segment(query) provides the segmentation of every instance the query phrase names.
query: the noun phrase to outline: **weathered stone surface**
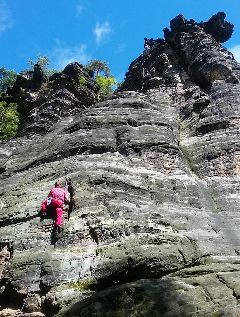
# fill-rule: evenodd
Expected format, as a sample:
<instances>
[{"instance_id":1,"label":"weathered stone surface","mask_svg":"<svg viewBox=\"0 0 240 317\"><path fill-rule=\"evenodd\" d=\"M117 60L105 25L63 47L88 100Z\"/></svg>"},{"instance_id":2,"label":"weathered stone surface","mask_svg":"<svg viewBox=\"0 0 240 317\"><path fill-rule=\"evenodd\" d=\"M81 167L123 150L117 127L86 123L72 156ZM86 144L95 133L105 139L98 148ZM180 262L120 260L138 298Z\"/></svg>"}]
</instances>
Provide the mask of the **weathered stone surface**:
<instances>
[{"instance_id":1,"label":"weathered stone surface","mask_svg":"<svg viewBox=\"0 0 240 317\"><path fill-rule=\"evenodd\" d=\"M217 267L204 265L197 268L188 269L178 272L177 279L174 273L159 280L142 280L117 287L107 289L87 299L75 303L70 307L64 309L58 316L85 316L87 317L98 316L144 316L150 317L165 316L239 316L239 306L235 307L232 304L233 301L238 302L231 288L225 282L218 273L218 269L224 268L220 266ZM223 274L232 276L231 271ZM223 302L226 306L222 309ZM198 275L204 274L204 277ZM227 269L231 270L231 266Z\"/></svg>"},{"instance_id":2,"label":"weathered stone surface","mask_svg":"<svg viewBox=\"0 0 240 317\"><path fill-rule=\"evenodd\" d=\"M19 110L21 117L21 125L20 129L23 134L47 133L52 125L65 117L76 115L96 102L99 88L95 81L91 77L88 71L78 62L68 64L62 72L53 74L48 80L44 75L40 66L36 64L33 71L29 71L18 76L14 86L8 90L4 100L8 102L16 102L19 106ZM81 83L81 78L84 83L86 80L86 84Z\"/></svg>"},{"instance_id":3,"label":"weathered stone surface","mask_svg":"<svg viewBox=\"0 0 240 317\"><path fill-rule=\"evenodd\" d=\"M226 14L223 12L218 12L218 13L211 17L207 22L200 24L200 26L203 26L205 31L210 34L218 41L222 43L226 42L232 35L234 26L230 23L226 21L225 22Z\"/></svg>"},{"instance_id":4,"label":"weathered stone surface","mask_svg":"<svg viewBox=\"0 0 240 317\"><path fill-rule=\"evenodd\" d=\"M171 24L172 28L164 40L145 40L145 52L131 64L122 91L115 94L112 99L90 106L78 115L62 118L42 136L29 134L27 127L24 134L2 145L0 155L2 165L1 184L0 236L3 243L13 244L13 252L1 282L0 305L19 309L26 295L31 294L24 311L40 311L47 316L141 316L194 316L203 317L224 316L239 317L240 307L239 297L240 267L240 232L239 182L240 164L239 117L240 67L231 54L197 23L178 17ZM65 219L64 233L55 245L51 245L51 221L47 219L41 224L37 216L40 204L55 181L64 178L70 176L75 187L76 207L69 220ZM53 77L65 86L65 76L69 76L69 67L63 74ZM70 68L71 76L75 76L75 67Z\"/></svg>"},{"instance_id":5,"label":"weathered stone surface","mask_svg":"<svg viewBox=\"0 0 240 317\"><path fill-rule=\"evenodd\" d=\"M23 313L19 310L9 309L2 309L4 310L0 311L0 317L15 317L19 316L24 317L42 317L46 316L44 314L40 312L28 313Z\"/></svg>"}]
</instances>

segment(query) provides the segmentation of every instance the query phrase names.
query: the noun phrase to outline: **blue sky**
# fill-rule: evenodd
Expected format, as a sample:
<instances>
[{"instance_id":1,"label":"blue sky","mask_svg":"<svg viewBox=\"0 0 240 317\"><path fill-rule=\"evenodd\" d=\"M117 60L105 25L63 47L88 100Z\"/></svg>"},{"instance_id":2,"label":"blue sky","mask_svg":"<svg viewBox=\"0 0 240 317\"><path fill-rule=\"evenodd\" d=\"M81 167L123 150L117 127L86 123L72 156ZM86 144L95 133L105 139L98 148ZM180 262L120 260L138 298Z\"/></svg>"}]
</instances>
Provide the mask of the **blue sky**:
<instances>
[{"instance_id":1,"label":"blue sky","mask_svg":"<svg viewBox=\"0 0 240 317\"><path fill-rule=\"evenodd\" d=\"M101 59L107 62L118 80L122 79L129 65L143 50L144 37L154 38L163 37L163 28L169 25L169 21L181 12L188 19L192 18L197 21L208 20L211 16L219 11L224 11L227 15L227 20L235 24L235 30L231 39L224 44L234 52L236 58L240 61L240 0L173 0L169 1L163 0L100 0L0 0L0 33L1 53L0 66L19 71L27 68L29 59L35 60L38 55L47 55L50 59L52 68L62 68L68 63L75 60L85 64L92 59Z\"/></svg>"}]
</instances>

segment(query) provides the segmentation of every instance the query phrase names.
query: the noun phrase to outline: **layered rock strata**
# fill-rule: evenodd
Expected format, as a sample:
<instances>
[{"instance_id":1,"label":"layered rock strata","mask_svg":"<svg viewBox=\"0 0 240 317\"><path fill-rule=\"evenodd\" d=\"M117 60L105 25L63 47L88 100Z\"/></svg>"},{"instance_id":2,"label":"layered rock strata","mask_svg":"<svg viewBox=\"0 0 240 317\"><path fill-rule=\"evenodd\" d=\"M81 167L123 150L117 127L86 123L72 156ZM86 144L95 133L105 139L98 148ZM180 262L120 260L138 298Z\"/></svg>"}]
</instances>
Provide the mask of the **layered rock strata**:
<instances>
[{"instance_id":1,"label":"layered rock strata","mask_svg":"<svg viewBox=\"0 0 240 317\"><path fill-rule=\"evenodd\" d=\"M121 91L108 100L91 106L78 116L66 118L57 123L44 136L25 134L3 145L1 151L2 160L5 164L1 176L1 189L0 234L3 247L9 251L12 259L6 260L1 283L1 307L18 310L26 298L25 313L66 316L180 316L211 317L215 316L240 317L240 232L239 182L240 164L239 117L240 67L231 54L218 41L223 37L207 30L205 25L186 20L179 16L171 22L172 29L165 32L165 40L146 40L144 53L131 64ZM36 216L41 202L56 179L63 179L70 176L76 189L76 207L65 227L64 234L55 244L51 245L51 222L47 220L41 224ZM230 24L224 22L224 15L216 15L221 18L221 32L228 35Z\"/></svg>"},{"instance_id":2,"label":"layered rock strata","mask_svg":"<svg viewBox=\"0 0 240 317\"><path fill-rule=\"evenodd\" d=\"M89 72L79 63L75 62L67 65L63 71L55 74L47 78L39 64L34 64L34 71L28 71L18 75L15 84L7 90L6 94L0 97L3 101L17 103L21 121L20 129L21 135L39 134L43 134L49 131L54 123L58 122L65 117L74 116L80 113L97 101L97 93L99 88Z\"/></svg>"}]
</instances>

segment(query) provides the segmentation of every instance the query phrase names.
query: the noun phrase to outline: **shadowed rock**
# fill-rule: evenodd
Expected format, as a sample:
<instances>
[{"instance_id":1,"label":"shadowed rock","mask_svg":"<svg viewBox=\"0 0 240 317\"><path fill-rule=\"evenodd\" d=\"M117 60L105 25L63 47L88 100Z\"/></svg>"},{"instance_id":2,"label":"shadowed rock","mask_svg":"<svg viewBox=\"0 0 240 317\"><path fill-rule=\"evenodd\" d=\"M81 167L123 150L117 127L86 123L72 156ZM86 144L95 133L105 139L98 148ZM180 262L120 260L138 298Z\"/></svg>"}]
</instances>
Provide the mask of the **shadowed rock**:
<instances>
[{"instance_id":1,"label":"shadowed rock","mask_svg":"<svg viewBox=\"0 0 240 317\"><path fill-rule=\"evenodd\" d=\"M232 35L234 26L230 23L226 21L225 22L226 14L223 12L218 12L217 14L212 16L208 21L204 23L200 23L200 26L203 26L206 32L212 35L218 42L223 43L230 39Z\"/></svg>"},{"instance_id":2,"label":"shadowed rock","mask_svg":"<svg viewBox=\"0 0 240 317\"><path fill-rule=\"evenodd\" d=\"M47 80L41 68L38 64L34 65L34 70L18 76L16 81L13 87L7 91L7 96L4 97L7 102L17 102L21 119L20 130L21 134L47 133L53 124L57 122L61 119L68 116L73 116L95 103L97 99L97 94L99 87L91 77L89 73L83 66L76 62L67 65L63 71L53 75ZM80 78L86 81L86 85L82 84Z\"/></svg>"}]
</instances>

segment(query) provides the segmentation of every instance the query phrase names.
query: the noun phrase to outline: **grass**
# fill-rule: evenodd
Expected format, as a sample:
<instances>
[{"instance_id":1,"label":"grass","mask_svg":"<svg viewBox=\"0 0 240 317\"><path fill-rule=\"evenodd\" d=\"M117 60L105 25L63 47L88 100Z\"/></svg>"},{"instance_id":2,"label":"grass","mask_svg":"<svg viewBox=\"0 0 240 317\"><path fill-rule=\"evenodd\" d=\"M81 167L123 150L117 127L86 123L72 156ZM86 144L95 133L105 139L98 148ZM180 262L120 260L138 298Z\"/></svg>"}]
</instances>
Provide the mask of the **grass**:
<instances>
[{"instance_id":1,"label":"grass","mask_svg":"<svg viewBox=\"0 0 240 317\"><path fill-rule=\"evenodd\" d=\"M93 279L87 279L85 280L71 281L71 282L64 284L63 284L60 286L60 290L72 289L81 290L79 291L91 290L92 286L96 285L96 281Z\"/></svg>"}]
</instances>

